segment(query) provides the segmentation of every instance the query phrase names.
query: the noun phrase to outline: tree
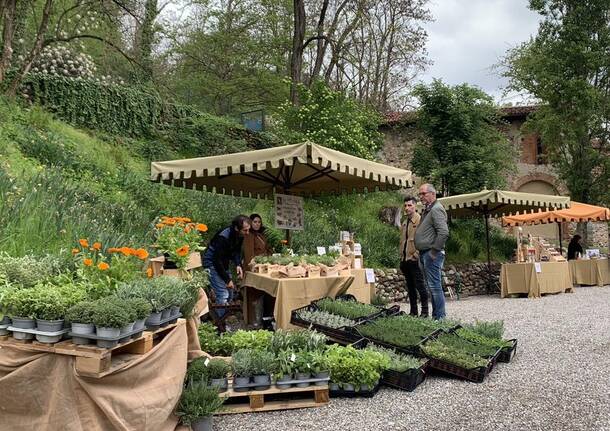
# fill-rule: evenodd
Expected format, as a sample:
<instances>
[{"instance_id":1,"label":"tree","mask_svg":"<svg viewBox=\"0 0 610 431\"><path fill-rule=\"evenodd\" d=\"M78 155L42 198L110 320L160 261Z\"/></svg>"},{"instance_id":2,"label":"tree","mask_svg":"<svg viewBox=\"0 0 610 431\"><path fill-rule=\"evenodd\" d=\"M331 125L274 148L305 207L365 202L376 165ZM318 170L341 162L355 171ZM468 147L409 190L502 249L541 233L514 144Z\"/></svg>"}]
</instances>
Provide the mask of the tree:
<instances>
[{"instance_id":1,"label":"tree","mask_svg":"<svg viewBox=\"0 0 610 431\"><path fill-rule=\"evenodd\" d=\"M300 83L298 87L299 105L294 107L289 101L280 108L280 124L277 131L279 135L288 141L298 143L308 140L355 156L372 159L380 148L382 144L382 137L378 131L379 117L377 113L340 92L332 90L321 81L315 81L310 88Z\"/></svg>"},{"instance_id":2,"label":"tree","mask_svg":"<svg viewBox=\"0 0 610 431\"><path fill-rule=\"evenodd\" d=\"M530 0L530 8L543 16L536 36L529 41L509 51L504 61L504 75L510 79L509 88L530 93L542 102L537 112L528 119L526 126L529 130L538 132L547 150L549 160L557 170L570 192L572 199L587 203L610 204L610 148L609 143L610 101L610 4L607 0Z\"/></svg>"},{"instance_id":3,"label":"tree","mask_svg":"<svg viewBox=\"0 0 610 431\"><path fill-rule=\"evenodd\" d=\"M428 139L415 143L412 165L414 173L435 183L444 196L478 191L484 188L499 188L505 185L505 179L514 167L515 151L507 139L497 128L501 121L492 98L479 89L466 84L450 87L438 79L428 86L418 84L413 94L418 98L420 105L417 122L418 126L425 134Z\"/></svg>"}]
</instances>

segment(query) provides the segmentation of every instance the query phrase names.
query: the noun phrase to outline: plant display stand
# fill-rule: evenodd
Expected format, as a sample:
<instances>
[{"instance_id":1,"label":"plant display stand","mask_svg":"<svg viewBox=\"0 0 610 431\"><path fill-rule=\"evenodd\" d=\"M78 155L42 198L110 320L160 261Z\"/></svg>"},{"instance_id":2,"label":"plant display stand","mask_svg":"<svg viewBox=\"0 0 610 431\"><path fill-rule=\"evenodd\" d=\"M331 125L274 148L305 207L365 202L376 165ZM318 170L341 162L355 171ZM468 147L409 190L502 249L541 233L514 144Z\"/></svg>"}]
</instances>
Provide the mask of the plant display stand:
<instances>
[{"instance_id":1,"label":"plant display stand","mask_svg":"<svg viewBox=\"0 0 610 431\"><path fill-rule=\"evenodd\" d=\"M293 409L326 406L329 402L329 392L328 385L320 386L313 385L303 388L294 387L285 389L280 389L272 387L270 389L259 391L236 392L232 386L232 382L230 382L228 391L219 395L228 398L224 405L222 410L215 414L230 414Z\"/></svg>"},{"instance_id":2,"label":"plant display stand","mask_svg":"<svg viewBox=\"0 0 610 431\"><path fill-rule=\"evenodd\" d=\"M75 357L75 368L79 375L88 377L99 378L123 368L140 355L147 353L154 347L155 341L179 326L187 324L184 319L180 319L175 323L153 331L145 330L141 337L129 340L112 348L101 348L94 345L76 345L71 340L67 340L52 344L46 344L31 340L25 342L11 338L0 339L0 348L8 347L37 352L53 353Z\"/></svg>"}]
</instances>

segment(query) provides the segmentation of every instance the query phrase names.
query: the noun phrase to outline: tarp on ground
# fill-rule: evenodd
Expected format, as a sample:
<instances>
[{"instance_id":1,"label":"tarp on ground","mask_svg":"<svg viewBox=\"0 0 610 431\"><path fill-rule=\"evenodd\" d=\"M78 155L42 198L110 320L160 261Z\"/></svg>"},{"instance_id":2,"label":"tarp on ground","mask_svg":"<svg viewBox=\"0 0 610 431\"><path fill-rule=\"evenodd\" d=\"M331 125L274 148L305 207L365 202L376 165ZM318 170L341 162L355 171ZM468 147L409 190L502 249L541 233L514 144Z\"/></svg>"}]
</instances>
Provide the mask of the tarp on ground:
<instances>
[{"instance_id":1,"label":"tarp on ground","mask_svg":"<svg viewBox=\"0 0 610 431\"><path fill-rule=\"evenodd\" d=\"M214 192L228 195L269 198L276 192L304 196L398 189L412 186L412 180L410 171L370 161L311 143L303 143L259 150L217 156L157 162L151 162L151 180L173 186Z\"/></svg>"}]
</instances>

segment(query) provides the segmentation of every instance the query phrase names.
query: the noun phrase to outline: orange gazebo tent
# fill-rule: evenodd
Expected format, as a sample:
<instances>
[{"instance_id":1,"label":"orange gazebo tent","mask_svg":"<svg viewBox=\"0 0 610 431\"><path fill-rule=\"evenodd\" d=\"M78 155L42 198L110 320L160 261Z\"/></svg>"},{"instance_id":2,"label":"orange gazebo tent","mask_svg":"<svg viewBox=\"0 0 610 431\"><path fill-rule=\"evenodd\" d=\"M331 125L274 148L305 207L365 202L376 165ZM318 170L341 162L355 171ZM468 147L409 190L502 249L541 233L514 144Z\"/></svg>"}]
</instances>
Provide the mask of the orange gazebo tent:
<instances>
[{"instance_id":1,"label":"orange gazebo tent","mask_svg":"<svg viewBox=\"0 0 610 431\"><path fill-rule=\"evenodd\" d=\"M569 209L564 209L509 216L502 217L502 224L505 226L515 226L535 224L544 224L548 223L601 221L610 221L610 209L603 207L580 203L572 201Z\"/></svg>"}]
</instances>

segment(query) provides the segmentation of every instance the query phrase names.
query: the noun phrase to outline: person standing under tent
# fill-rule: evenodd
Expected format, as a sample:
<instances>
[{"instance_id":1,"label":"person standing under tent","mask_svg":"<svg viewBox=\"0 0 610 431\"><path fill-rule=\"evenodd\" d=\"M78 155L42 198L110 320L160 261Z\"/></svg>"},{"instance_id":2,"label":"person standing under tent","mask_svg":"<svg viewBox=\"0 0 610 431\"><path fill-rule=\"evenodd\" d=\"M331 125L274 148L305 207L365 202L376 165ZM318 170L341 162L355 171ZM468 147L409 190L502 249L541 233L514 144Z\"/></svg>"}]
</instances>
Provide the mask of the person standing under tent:
<instances>
[{"instance_id":1,"label":"person standing under tent","mask_svg":"<svg viewBox=\"0 0 610 431\"><path fill-rule=\"evenodd\" d=\"M432 317L436 320L446 318L444 293L442 287L442 272L445 256L444 247L449 235L446 212L441 203L437 201L435 187L430 184L423 184L419 189L419 196L424 206L420 222L415 233L415 246L419 253L420 262L426 282L431 294L432 302Z\"/></svg>"},{"instance_id":2,"label":"person standing under tent","mask_svg":"<svg viewBox=\"0 0 610 431\"><path fill-rule=\"evenodd\" d=\"M251 225L250 219L244 215L239 215L232 220L231 225L218 231L211 240L207 248L202 254L203 267L208 270L210 275L209 280L211 286L214 291L217 304L226 304L232 301L236 287L231 275L230 266L232 261L236 268L237 277L241 279L243 275L241 252L244 238L249 232ZM218 314L222 317L225 314L225 309L221 309Z\"/></svg>"}]
</instances>

